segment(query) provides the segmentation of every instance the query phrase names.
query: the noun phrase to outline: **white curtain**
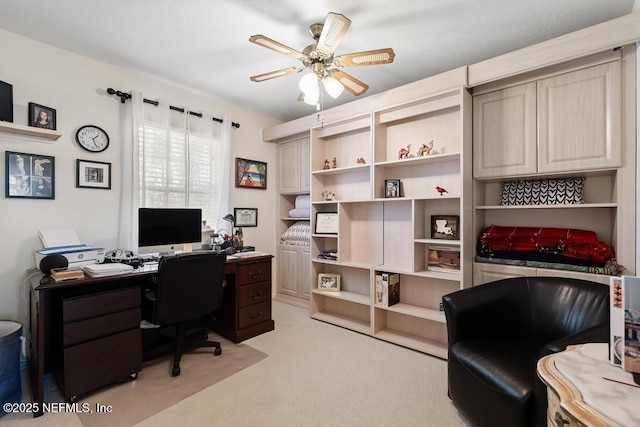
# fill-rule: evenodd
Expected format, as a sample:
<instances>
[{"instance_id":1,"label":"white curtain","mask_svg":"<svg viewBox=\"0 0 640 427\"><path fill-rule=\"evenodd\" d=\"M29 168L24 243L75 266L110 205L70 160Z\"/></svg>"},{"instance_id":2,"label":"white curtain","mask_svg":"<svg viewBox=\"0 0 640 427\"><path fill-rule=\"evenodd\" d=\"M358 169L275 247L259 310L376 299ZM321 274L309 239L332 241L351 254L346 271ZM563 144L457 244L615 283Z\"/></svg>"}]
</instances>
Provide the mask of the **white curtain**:
<instances>
[{"instance_id":1,"label":"white curtain","mask_svg":"<svg viewBox=\"0 0 640 427\"><path fill-rule=\"evenodd\" d=\"M229 209L230 155L230 137L231 121L226 117L221 117L223 122L215 121L211 115L204 114L200 117L188 113L187 108L184 113L171 108L168 103L159 99L158 106L144 102L142 94L133 91L131 101L126 104L123 120L123 158L119 244L121 248L137 250L137 211L139 207L185 207L202 208L204 220L215 229Z\"/></svg>"}]
</instances>

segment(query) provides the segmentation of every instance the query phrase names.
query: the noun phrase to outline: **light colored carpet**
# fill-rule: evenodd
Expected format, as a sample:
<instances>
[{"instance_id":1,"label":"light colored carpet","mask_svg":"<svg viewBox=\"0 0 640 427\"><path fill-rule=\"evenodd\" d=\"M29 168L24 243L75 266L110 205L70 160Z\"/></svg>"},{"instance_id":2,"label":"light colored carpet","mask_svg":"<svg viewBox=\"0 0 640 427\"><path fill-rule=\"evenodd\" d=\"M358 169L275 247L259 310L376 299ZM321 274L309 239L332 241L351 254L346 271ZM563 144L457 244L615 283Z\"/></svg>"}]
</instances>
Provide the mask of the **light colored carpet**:
<instances>
[{"instance_id":1,"label":"light colored carpet","mask_svg":"<svg viewBox=\"0 0 640 427\"><path fill-rule=\"evenodd\" d=\"M446 395L446 361L341 328L310 319L308 310L274 300L272 313L276 323L276 330L243 342L248 346L267 354L268 357L139 422L136 427L189 426L236 426L240 427L263 426L422 426L468 427L467 423L463 420ZM38 425L83 427L76 414L48 414L37 419L10 420L7 425ZM142 409L153 396L152 392L150 396L131 396L131 402ZM157 383L158 393L172 390L171 379ZM131 424L120 424L115 413L110 420L112 426L125 426Z\"/></svg>"}]
</instances>

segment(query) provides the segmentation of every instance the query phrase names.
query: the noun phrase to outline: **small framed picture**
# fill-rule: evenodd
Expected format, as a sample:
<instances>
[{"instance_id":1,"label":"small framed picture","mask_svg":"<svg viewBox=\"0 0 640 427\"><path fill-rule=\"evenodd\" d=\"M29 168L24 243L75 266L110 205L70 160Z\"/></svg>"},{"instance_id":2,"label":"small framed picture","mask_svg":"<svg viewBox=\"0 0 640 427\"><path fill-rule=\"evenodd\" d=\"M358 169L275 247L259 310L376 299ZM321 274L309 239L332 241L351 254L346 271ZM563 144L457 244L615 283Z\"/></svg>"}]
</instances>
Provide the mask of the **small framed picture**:
<instances>
[{"instance_id":1,"label":"small framed picture","mask_svg":"<svg viewBox=\"0 0 640 427\"><path fill-rule=\"evenodd\" d=\"M28 115L29 125L33 127L41 128L45 129L56 130L56 110L52 108L31 102L28 102Z\"/></svg>"},{"instance_id":2,"label":"small framed picture","mask_svg":"<svg viewBox=\"0 0 640 427\"><path fill-rule=\"evenodd\" d=\"M236 158L235 177L236 175L235 184L236 187L242 187L260 189L267 189L267 163L258 161Z\"/></svg>"},{"instance_id":3,"label":"small framed picture","mask_svg":"<svg viewBox=\"0 0 640 427\"><path fill-rule=\"evenodd\" d=\"M460 252L459 248L442 246L431 246L428 248L427 261L427 271L452 272L460 272Z\"/></svg>"},{"instance_id":4,"label":"small framed picture","mask_svg":"<svg viewBox=\"0 0 640 427\"><path fill-rule=\"evenodd\" d=\"M341 289L340 274L326 273L319 273L318 276L318 290L322 291L333 292L339 292Z\"/></svg>"},{"instance_id":5,"label":"small framed picture","mask_svg":"<svg viewBox=\"0 0 640 427\"><path fill-rule=\"evenodd\" d=\"M5 151L5 158L6 171L5 182L5 197L11 198L55 199L55 158L51 156Z\"/></svg>"},{"instance_id":6,"label":"small framed picture","mask_svg":"<svg viewBox=\"0 0 640 427\"><path fill-rule=\"evenodd\" d=\"M385 181L384 192L385 190L384 197L387 198L394 198L401 197L400 191L401 189L401 181L397 179L386 179Z\"/></svg>"},{"instance_id":7,"label":"small framed picture","mask_svg":"<svg viewBox=\"0 0 640 427\"><path fill-rule=\"evenodd\" d=\"M111 189L111 163L93 161L77 159L76 164L76 187L78 188Z\"/></svg>"},{"instance_id":8,"label":"small framed picture","mask_svg":"<svg viewBox=\"0 0 640 427\"><path fill-rule=\"evenodd\" d=\"M431 239L458 240L459 238L458 230L459 216L453 215L431 215Z\"/></svg>"},{"instance_id":9,"label":"small framed picture","mask_svg":"<svg viewBox=\"0 0 640 427\"><path fill-rule=\"evenodd\" d=\"M258 208L234 208L234 216L235 220L234 225L236 227L257 227L258 219Z\"/></svg>"},{"instance_id":10,"label":"small framed picture","mask_svg":"<svg viewBox=\"0 0 640 427\"><path fill-rule=\"evenodd\" d=\"M315 220L315 234L338 234L338 214L334 212L330 213L322 212L317 212Z\"/></svg>"}]
</instances>

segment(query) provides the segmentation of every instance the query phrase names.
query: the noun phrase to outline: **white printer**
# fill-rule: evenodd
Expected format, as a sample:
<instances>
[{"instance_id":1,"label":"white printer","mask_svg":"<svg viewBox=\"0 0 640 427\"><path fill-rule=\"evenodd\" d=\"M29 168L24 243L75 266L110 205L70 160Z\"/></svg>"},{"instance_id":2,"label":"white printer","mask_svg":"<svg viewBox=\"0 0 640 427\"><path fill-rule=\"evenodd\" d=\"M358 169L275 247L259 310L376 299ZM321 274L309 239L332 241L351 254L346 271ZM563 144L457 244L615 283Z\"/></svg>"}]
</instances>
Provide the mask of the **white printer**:
<instances>
[{"instance_id":1,"label":"white printer","mask_svg":"<svg viewBox=\"0 0 640 427\"><path fill-rule=\"evenodd\" d=\"M105 248L89 246L80 243L78 236L73 229L57 229L53 230L40 230L38 234L43 244L44 248L35 252L35 259L36 267L39 267L41 261L45 256L53 254L59 254L66 257L70 266L79 266L98 263L104 261L105 253Z\"/></svg>"}]
</instances>

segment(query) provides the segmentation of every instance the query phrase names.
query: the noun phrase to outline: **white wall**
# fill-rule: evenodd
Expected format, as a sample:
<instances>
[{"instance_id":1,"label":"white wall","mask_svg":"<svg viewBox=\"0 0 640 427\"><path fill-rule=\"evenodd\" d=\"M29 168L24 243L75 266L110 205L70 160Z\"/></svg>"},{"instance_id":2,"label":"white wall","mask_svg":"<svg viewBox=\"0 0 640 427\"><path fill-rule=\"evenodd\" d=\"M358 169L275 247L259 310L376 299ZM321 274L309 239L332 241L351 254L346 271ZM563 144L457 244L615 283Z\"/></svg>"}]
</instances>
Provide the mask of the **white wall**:
<instances>
[{"instance_id":1,"label":"white wall","mask_svg":"<svg viewBox=\"0 0 640 427\"><path fill-rule=\"evenodd\" d=\"M37 139L0 133L0 240L0 319L26 321L26 289L23 285L26 271L35 266L34 251L43 247L37 236L38 229L74 228L83 243L115 249L117 244L118 210L120 187L120 103L118 98L105 95L108 87L125 91L140 90L146 98L168 100L171 104L208 112L218 117L228 115L232 121L240 123L240 129L232 129L232 159L239 157L268 162L268 190L231 189L230 207L258 207L258 228L244 228L244 244L250 244L265 252L275 253L275 144L262 142L262 129L276 125L279 121L230 104L223 100L71 53L0 29L0 79L13 85L14 107L14 123L27 125L27 103L33 102L57 109L57 130L63 134L57 141L47 143ZM55 200L8 199L4 197L5 179L5 150L55 156ZM75 188L75 159L86 159L112 163L112 190ZM110 146L104 153L92 154L81 150L74 141L75 131L84 124L95 124L106 130L111 138Z\"/></svg>"}]
</instances>

